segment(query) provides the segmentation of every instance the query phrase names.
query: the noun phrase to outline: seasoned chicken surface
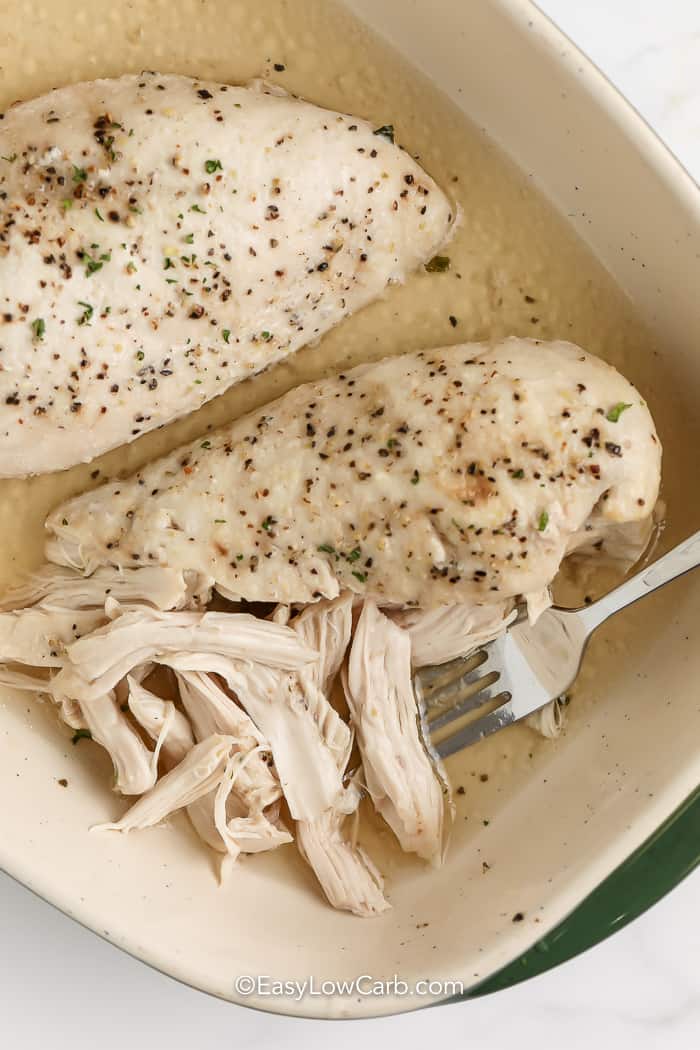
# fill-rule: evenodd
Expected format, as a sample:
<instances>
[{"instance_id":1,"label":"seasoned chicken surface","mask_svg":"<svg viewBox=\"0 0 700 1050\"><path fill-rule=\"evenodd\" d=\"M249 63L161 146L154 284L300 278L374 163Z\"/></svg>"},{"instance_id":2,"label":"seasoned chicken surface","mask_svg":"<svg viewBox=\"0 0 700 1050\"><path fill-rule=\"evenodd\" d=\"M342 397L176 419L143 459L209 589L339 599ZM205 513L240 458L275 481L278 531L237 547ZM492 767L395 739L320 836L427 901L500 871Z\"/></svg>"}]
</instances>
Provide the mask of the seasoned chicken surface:
<instances>
[{"instance_id":1,"label":"seasoned chicken surface","mask_svg":"<svg viewBox=\"0 0 700 1050\"><path fill-rule=\"evenodd\" d=\"M610 366L571 344L509 339L497 344L467 344L395 357L295 389L268 406L148 466L130 480L109 483L58 508L49 518L48 560L89 573L102 566L129 567L157 565L197 573L227 597L301 604L348 590L383 605L415 606L425 610L450 603L490 604L525 594L537 604L570 547L585 542L587 531L648 518L659 489L661 449L649 411L635 388Z\"/></svg>"},{"instance_id":2,"label":"seasoned chicken surface","mask_svg":"<svg viewBox=\"0 0 700 1050\"><path fill-rule=\"evenodd\" d=\"M273 364L316 338L428 259L446 238L452 219L450 203L410 155L364 121L316 107L266 86L245 88L150 73L74 85L10 108L0 124L0 477L58 470L87 460L195 409L231 385Z\"/></svg>"}]
</instances>

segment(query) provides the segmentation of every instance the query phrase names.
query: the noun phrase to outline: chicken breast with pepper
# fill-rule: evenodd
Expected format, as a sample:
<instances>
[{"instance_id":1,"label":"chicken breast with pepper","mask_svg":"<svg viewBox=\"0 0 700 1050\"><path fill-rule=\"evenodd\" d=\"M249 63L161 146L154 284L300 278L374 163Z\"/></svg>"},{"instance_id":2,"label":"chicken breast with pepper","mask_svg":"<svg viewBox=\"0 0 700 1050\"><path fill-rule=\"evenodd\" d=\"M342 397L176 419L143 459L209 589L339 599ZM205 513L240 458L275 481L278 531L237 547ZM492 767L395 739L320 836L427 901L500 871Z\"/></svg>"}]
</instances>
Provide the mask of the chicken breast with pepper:
<instances>
[{"instance_id":1,"label":"chicken breast with pepper","mask_svg":"<svg viewBox=\"0 0 700 1050\"><path fill-rule=\"evenodd\" d=\"M400 281L435 252L448 235L453 211L445 196L408 153L394 145L390 128L376 129L361 119L325 110L264 85L246 88L153 73L72 85L10 108L0 124L0 477L55 471L90 459L187 413L243 379L286 357L383 293L387 283Z\"/></svg>"},{"instance_id":2,"label":"chicken breast with pepper","mask_svg":"<svg viewBox=\"0 0 700 1050\"><path fill-rule=\"evenodd\" d=\"M349 591L387 605L428 609L452 603L489 604L522 595L536 598L549 585L566 553L586 539L587 531L648 518L659 490L661 449L648 408L634 387L610 366L571 344L509 339L497 344L467 344L395 357L295 389L273 403L157 461L130 479L107 484L59 507L48 519L48 559L88 574L103 566L125 568L155 565L197 574L228 598L303 603Z\"/></svg>"}]
</instances>

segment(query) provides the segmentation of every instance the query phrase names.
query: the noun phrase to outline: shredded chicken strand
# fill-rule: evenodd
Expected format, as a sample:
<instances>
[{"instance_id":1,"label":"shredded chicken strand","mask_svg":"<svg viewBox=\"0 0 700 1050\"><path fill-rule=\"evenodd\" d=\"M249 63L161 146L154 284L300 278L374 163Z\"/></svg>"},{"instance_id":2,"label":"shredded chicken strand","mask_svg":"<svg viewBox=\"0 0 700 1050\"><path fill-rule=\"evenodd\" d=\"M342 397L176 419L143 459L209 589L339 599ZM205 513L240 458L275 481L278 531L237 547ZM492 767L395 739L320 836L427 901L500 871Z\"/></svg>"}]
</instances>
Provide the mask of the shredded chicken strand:
<instances>
[{"instance_id":1,"label":"shredded chicken strand","mask_svg":"<svg viewBox=\"0 0 700 1050\"><path fill-rule=\"evenodd\" d=\"M94 830L110 830L126 832L154 826L176 811L189 805L219 785L226 768L231 749L235 742L232 738L215 734L193 747L179 764L160 778L156 784L149 790L117 821L95 826Z\"/></svg>"},{"instance_id":2,"label":"shredded chicken strand","mask_svg":"<svg viewBox=\"0 0 700 1050\"><path fill-rule=\"evenodd\" d=\"M346 694L362 757L367 789L377 810L393 830L402 848L436 864L440 863L443 847L444 809L442 789L419 734L417 705L411 682L410 640L407 634L379 610L374 602L368 600L364 604L354 635L345 682Z\"/></svg>"}]
</instances>

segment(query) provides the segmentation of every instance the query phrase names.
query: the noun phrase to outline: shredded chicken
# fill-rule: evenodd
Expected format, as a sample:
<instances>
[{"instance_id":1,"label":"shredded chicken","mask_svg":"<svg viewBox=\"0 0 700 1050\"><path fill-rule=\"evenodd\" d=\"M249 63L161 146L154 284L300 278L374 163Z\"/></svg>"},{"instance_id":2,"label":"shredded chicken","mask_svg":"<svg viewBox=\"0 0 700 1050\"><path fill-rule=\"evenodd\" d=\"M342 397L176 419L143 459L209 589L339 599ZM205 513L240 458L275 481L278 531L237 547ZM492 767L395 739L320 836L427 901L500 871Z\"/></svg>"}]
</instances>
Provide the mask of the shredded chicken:
<instances>
[{"instance_id":1,"label":"shredded chicken","mask_svg":"<svg viewBox=\"0 0 700 1050\"><path fill-rule=\"evenodd\" d=\"M15 662L36 667L53 668L63 667L67 647L83 635L90 633L105 620L104 610L78 610L37 606L0 613L0 660L5 663Z\"/></svg>"},{"instance_id":2,"label":"shredded chicken","mask_svg":"<svg viewBox=\"0 0 700 1050\"><path fill-rule=\"evenodd\" d=\"M161 658L161 662L177 671L201 671L220 675L269 743L278 777L292 816L296 819L313 819L333 804L342 789L342 781L334 755L342 749L342 739L349 737L349 730L320 693L304 695L297 676L260 664L250 663L220 655L196 653L176 653Z\"/></svg>"},{"instance_id":3,"label":"shredded chicken","mask_svg":"<svg viewBox=\"0 0 700 1050\"><path fill-rule=\"evenodd\" d=\"M316 654L303 645L292 630L245 614L160 612L145 608L137 612L127 612L85 637L67 647L67 658L54 681L54 691L83 700L103 695L111 689L136 666L150 660L158 660L167 654L185 650L203 653L211 652L248 660L257 659L272 668L300 668Z\"/></svg>"},{"instance_id":4,"label":"shredded chicken","mask_svg":"<svg viewBox=\"0 0 700 1050\"><path fill-rule=\"evenodd\" d=\"M366 601L355 631L346 675L346 694L362 757L367 789L377 810L391 827L404 850L436 863L440 862L443 847L444 809L442 789L434 768L424 748L418 728L418 709L411 682L410 640L407 634L380 611L372 601Z\"/></svg>"},{"instance_id":5,"label":"shredded chicken","mask_svg":"<svg viewBox=\"0 0 700 1050\"><path fill-rule=\"evenodd\" d=\"M349 783L332 806L313 821L297 821L297 843L301 854L314 871L331 905L363 917L380 914L390 907L383 894L383 879L365 851L342 832L348 816L356 811L360 801L360 792L354 783ZM353 599L351 594L345 594L332 601L322 601L308 607L295 620L293 625L306 644L318 651L320 660L306 666L300 673L302 684L309 692L320 690L327 698L351 640ZM346 738L335 752L339 773L345 774L352 741Z\"/></svg>"},{"instance_id":6,"label":"shredded chicken","mask_svg":"<svg viewBox=\"0 0 700 1050\"><path fill-rule=\"evenodd\" d=\"M450 605L427 611L415 610L393 613L391 618L407 631L410 639L412 665L417 668L429 665L439 665L464 655L499 636L517 616L517 611L510 602L487 605Z\"/></svg>"},{"instance_id":7,"label":"shredded chicken","mask_svg":"<svg viewBox=\"0 0 700 1050\"><path fill-rule=\"evenodd\" d=\"M343 835L342 830L347 815L340 808L331 808L313 822L301 822L297 824L297 841L300 852L314 871L330 904L336 908L349 911L361 917L383 914L390 906L384 895L384 886L382 876L364 850Z\"/></svg>"},{"instance_id":8,"label":"shredded chicken","mask_svg":"<svg viewBox=\"0 0 700 1050\"><path fill-rule=\"evenodd\" d=\"M108 598L116 599L124 608L133 603L147 604L162 610L171 610L190 605L196 597L196 586L189 585L181 571L155 566L133 569L101 567L90 577L66 567L47 565L31 575L20 586L9 591L0 602L0 611L19 609L39 604L55 609L65 608L73 610L103 608ZM210 596L207 591L204 601Z\"/></svg>"},{"instance_id":9,"label":"shredded chicken","mask_svg":"<svg viewBox=\"0 0 700 1050\"><path fill-rule=\"evenodd\" d=\"M150 752L123 713L115 697L111 691L106 694L84 702L80 705L86 724L94 740L107 750L113 762L115 773L115 786L122 794L129 795L143 794L156 784L158 752Z\"/></svg>"},{"instance_id":10,"label":"shredded chicken","mask_svg":"<svg viewBox=\"0 0 700 1050\"><path fill-rule=\"evenodd\" d=\"M553 739L560 735L566 719L565 706L561 699L557 698L535 712L526 719L527 725L546 738Z\"/></svg>"},{"instance_id":11,"label":"shredded chicken","mask_svg":"<svg viewBox=\"0 0 700 1050\"><path fill-rule=\"evenodd\" d=\"M159 747L160 753L170 767L178 764L193 746L195 742L190 722L178 709L172 701L164 700L141 685L131 674L127 677L128 695L128 707L135 720ZM84 707L90 707L88 702Z\"/></svg>"},{"instance_id":12,"label":"shredded chicken","mask_svg":"<svg viewBox=\"0 0 700 1050\"><path fill-rule=\"evenodd\" d=\"M196 737L200 741L217 732L235 738L237 754L247 756L246 763L236 771L236 794L251 807L262 810L276 802L282 795L280 784L268 761L271 755L271 748L251 718L225 691L214 677L205 673L194 671L177 671L177 677L180 696Z\"/></svg>"},{"instance_id":13,"label":"shredded chicken","mask_svg":"<svg viewBox=\"0 0 700 1050\"><path fill-rule=\"evenodd\" d=\"M220 783L226 769L231 749L235 742L232 738L220 735L213 735L192 748L178 765L166 774L131 807L121 819L115 822L96 826L96 830L128 831L154 826L179 809L189 805L210 791Z\"/></svg>"}]
</instances>

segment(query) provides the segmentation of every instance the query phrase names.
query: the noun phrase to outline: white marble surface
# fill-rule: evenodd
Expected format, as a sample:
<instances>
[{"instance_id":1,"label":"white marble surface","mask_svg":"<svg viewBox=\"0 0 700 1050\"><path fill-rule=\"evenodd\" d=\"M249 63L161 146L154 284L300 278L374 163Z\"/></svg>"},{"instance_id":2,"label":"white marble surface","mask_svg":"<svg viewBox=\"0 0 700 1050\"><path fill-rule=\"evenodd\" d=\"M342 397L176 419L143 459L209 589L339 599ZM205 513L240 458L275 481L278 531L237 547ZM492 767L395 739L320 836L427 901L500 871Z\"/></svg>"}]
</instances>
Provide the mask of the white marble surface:
<instances>
[{"instance_id":1,"label":"white marble surface","mask_svg":"<svg viewBox=\"0 0 700 1050\"><path fill-rule=\"evenodd\" d=\"M488 999L383 1021L328 1024L281 1019L234 1008L178 985L116 951L29 894L6 877L0 877L0 1042L10 1050L31 1050L40 1047L104 1050L168 1046L169 1050L196 1047L298 1047L311 1050L331 1042L336 1050L382 1047L388 1039L408 1050L432 1043L466 1045L477 1050L499 1050L506 1047L576 1050L592 1045L647 1050L695 1050L700 1037L700 874L695 874L645 916L587 954L542 977ZM700 1L691 0L540 0L540 4L615 82L668 143L696 178L700 181Z\"/></svg>"}]
</instances>

